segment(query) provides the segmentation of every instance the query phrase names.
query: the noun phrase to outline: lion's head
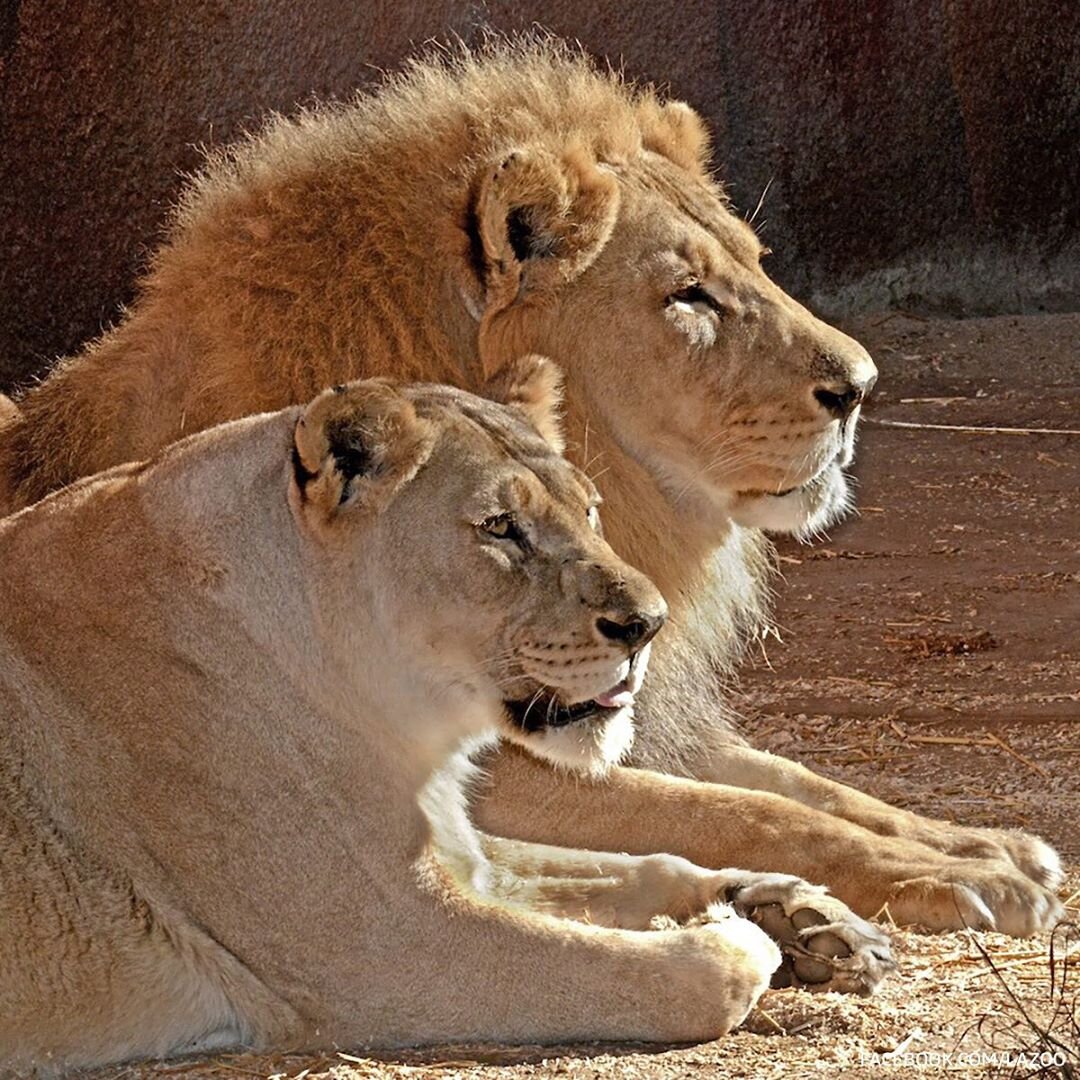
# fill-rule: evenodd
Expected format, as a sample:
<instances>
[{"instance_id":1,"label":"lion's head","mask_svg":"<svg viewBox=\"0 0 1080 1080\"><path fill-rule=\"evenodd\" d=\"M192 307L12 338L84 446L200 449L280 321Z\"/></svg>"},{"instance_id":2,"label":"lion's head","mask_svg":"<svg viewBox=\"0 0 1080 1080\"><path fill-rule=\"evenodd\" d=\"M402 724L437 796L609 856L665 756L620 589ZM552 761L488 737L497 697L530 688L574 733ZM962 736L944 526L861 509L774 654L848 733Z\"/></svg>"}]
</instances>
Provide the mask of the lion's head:
<instances>
[{"instance_id":1,"label":"lion's head","mask_svg":"<svg viewBox=\"0 0 1080 1080\"><path fill-rule=\"evenodd\" d=\"M642 684L652 638L666 619L666 606L653 584L613 554L600 532L597 491L585 475L559 455L553 367L536 357L513 366L514 377L500 388L506 406L437 384L399 386L383 381L363 381L324 392L305 409L295 428L291 506L304 534L324 553L330 588L319 593L348 635L349 610L360 602L350 586L350 567L378 568L359 576L366 591L377 580L376 596L362 602L383 617L385 633L437 675L498 700L503 733L556 763L595 772L618 760L631 745L634 697Z\"/></svg>"},{"instance_id":2,"label":"lion's head","mask_svg":"<svg viewBox=\"0 0 1080 1080\"><path fill-rule=\"evenodd\" d=\"M770 280L760 264L767 250L704 169L706 138L699 118L681 102L661 105L648 93L632 99L623 91L621 125L598 125L588 134L554 126L492 162L474 186L472 263L461 281L462 295L478 320L481 358L490 370L521 349L533 349L557 358L567 371L571 397L589 400L591 422L606 425L622 449L652 473L669 497L702 518L807 535L836 519L847 508L847 486L841 469L852 460L859 406L875 381L876 367L860 344L817 319Z\"/></svg>"},{"instance_id":3,"label":"lion's head","mask_svg":"<svg viewBox=\"0 0 1080 1080\"><path fill-rule=\"evenodd\" d=\"M221 153L186 194L133 317L99 344L93 365L108 374L100 393L127 404L113 447L78 445L112 430L100 415L111 403L99 399L84 416L70 401L53 402L54 381L26 399L27 415L5 453L15 488L32 499L63 475L143 455L192 428L306 398L327 384L374 373L470 384L472 389L525 352L551 356L566 371L572 444L582 443L584 422L604 430L654 477L669 498L703 518L802 534L836 517L847 501L841 469L851 458L859 406L877 374L865 349L814 317L769 280L760 263L765 249L708 172L708 135L693 109L604 72L556 42L528 40L414 65L378 93L343 107L277 120L252 141ZM117 351L144 368L157 387L136 389L110 356ZM45 413L83 429L61 436ZM30 445L41 425L49 455ZM90 377L66 365L73 381Z\"/></svg>"}]
</instances>

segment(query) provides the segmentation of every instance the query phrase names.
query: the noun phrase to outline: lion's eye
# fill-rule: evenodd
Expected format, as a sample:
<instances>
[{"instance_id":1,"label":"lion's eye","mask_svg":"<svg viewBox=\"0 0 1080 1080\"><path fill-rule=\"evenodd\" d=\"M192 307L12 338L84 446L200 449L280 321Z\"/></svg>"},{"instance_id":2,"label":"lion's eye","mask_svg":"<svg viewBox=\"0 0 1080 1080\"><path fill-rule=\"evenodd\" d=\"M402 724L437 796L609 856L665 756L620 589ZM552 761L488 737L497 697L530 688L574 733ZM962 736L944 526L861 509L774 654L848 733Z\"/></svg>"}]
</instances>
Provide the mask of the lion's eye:
<instances>
[{"instance_id":1,"label":"lion's eye","mask_svg":"<svg viewBox=\"0 0 1080 1080\"><path fill-rule=\"evenodd\" d=\"M479 529L491 537L516 543L524 550L527 545L527 538L516 522L512 515L504 513L492 516L479 524Z\"/></svg>"},{"instance_id":2,"label":"lion's eye","mask_svg":"<svg viewBox=\"0 0 1080 1080\"><path fill-rule=\"evenodd\" d=\"M600 518L598 508L594 506L588 508L587 515L587 521L590 527L594 531L599 531L600 523Z\"/></svg>"},{"instance_id":3,"label":"lion's eye","mask_svg":"<svg viewBox=\"0 0 1080 1080\"><path fill-rule=\"evenodd\" d=\"M699 310L703 308L714 312L718 315L725 314L723 307L717 300L701 283L692 282L672 293L666 298L666 305L678 304Z\"/></svg>"}]
</instances>

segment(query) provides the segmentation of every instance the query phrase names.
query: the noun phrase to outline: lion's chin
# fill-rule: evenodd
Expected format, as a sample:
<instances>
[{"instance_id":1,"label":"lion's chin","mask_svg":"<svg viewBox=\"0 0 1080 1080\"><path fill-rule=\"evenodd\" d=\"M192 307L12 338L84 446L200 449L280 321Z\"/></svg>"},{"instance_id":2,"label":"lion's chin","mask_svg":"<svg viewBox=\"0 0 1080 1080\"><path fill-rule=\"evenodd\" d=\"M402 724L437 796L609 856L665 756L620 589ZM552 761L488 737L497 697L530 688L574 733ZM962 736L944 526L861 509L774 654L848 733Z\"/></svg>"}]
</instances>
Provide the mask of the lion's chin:
<instances>
[{"instance_id":1,"label":"lion's chin","mask_svg":"<svg viewBox=\"0 0 1080 1080\"><path fill-rule=\"evenodd\" d=\"M625 707L577 722L528 732L515 725L504 724L503 735L536 756L562 768L592 776L601 776L628 754L634 740L633 707Z\"/></svg>"},{"instance_id":2,"label":"lion's chin","mask_svg":"<svg viewBox=\"0 0 1080 1080\"><path fill-rule=\"evenodd\" d=\"M806 484L780 494L760 492L739 492L732 495L729 512L731 519L740 525L777 533L791 534L806 540L844 517L852 507L849 484L839 464L834 462Z\"/></svg>"}]
</instances>

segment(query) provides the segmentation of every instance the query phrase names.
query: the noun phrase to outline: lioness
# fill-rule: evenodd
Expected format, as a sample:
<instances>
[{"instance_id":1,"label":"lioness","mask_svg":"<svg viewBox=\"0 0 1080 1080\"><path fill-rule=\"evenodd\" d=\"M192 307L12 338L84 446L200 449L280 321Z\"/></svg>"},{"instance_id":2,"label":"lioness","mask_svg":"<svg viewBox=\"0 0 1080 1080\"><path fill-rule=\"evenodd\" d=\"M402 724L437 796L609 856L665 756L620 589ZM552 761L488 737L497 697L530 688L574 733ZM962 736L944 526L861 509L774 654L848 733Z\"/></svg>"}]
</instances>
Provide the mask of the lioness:
<instances>
[{"instance_id":1,"label":"lioness","mask_svg":"<svg viewBox=\"0 0 1080 1080\"><path fill-rule=\"evenodd\" d=\"M598 533L596 489L526 422L531 411L553 431L543 398L530 392L503 407L448 388L367 381L325 392L308 406L234 422L189 438L149 465L120 466L0 523L0 957L0 1069L77 1066L226 1046L382 1045L450 1040L701 1039L739 1024L781 960L777 946L752 922L825 912L839 924L788 937L789 960L814 964L814 936L839 935L867 949L848 973L867 989L890 965L885 937L814 888L789 877L701 869L673 856L639 858L536 847L477 834L464 812L465 749L499 731L539 755L582 771L602 771L627 748L632 707L665 606L653 584L617 558ZM618 930L551 917L551 913L601 921ZM550 376L535 363L521 387ZM670 917L662 929L641 933L655 915Z\"/></svg>"},{"instance_id":2,"label":"lioness","mask_svg":"<svg viewBox=\"0 0 1080 1080\"><path fill-rule=\"evenodd\" d=\"M216 156L188 189L129 316L18 401L22 414L0 432L0 479L18 506L90 471L142 456L190 432L225 419L308 399L323 385L365 374L440 381L479 390L513 358L532 351L550 356L566 370L569 452L598 479L613 547L654 579L671 606L670 626L655 651L653 676L639 704L633 763L716 785L615 770L603 784L562 783L530 756L511 752L492 757L492 794L477 810L487 827L504 835L572 845L578 824L588 822L593 846L640 853L667 849L714 867L736 863L783 870L823 882L864 915L888 902L894 918L944 929L973 924L1025 935L1056 920L1059 861L1049 846L1027 834L961 827L896 809L745 744L733 729L718 680L762 621L770 549L759 529L808 534L836 519L848 504L843 468L850 462L861 401L876 377L873 362L856 342L816 319L768 279L760 264L764 249L709 175L707 133L690 107L629 86L557 45L527 42L413 65L374 95L272 122L259 136Z\"/></svg>"}]
</instances>

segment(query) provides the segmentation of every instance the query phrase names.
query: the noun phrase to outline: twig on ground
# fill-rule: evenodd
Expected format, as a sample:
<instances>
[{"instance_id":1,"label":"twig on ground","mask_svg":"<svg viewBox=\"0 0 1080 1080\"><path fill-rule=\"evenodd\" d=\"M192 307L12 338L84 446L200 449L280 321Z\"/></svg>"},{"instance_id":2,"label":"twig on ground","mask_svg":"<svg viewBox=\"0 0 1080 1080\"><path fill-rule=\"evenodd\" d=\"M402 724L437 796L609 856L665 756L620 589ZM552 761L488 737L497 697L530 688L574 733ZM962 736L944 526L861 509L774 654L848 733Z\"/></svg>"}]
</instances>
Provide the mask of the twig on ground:
<instances>
[{"instance_id":1,"label":"twig on ground","mask_svg":"<svg viewBox=\"0 0 1080 1080\"><path fill-rule=\"evenodd\" d=\"M1041 766L1016 750L1003 739L994 733L988 733L988 739L1003 749L1023 764L1043 777L1048 777L1049 773Z\"/></svg>"},{"instance_id":2,"label":"twig on ground","mask_svg":"<svg viewBox=\"0 0 1080 1080\"><path fill-rule=\"evenodd\" d=\"M1080 435L1080 429L1034 428L1022 428L989 426L955 425L888 420L867 415L864 422L884 427L904 429L949 431L965 433L988 434L1021 435L1043 434L1048 435Z\"/></svg>"}]
</instances>

